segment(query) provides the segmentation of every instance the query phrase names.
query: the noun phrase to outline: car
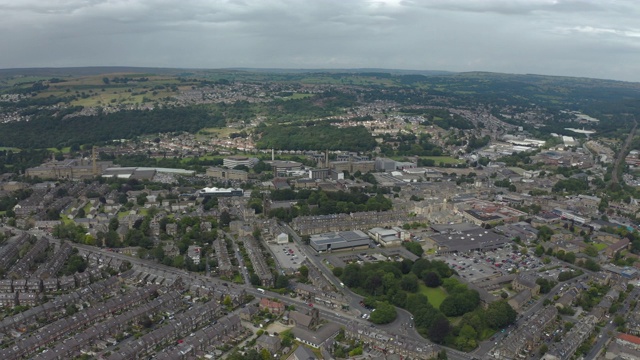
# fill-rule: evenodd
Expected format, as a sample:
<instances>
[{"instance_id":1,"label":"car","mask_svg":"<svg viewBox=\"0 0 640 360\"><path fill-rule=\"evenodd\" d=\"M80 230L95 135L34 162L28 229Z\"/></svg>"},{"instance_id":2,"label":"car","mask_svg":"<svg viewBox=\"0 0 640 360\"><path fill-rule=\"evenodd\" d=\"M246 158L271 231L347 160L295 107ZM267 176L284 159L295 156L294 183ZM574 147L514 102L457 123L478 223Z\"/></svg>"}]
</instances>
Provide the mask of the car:
<instances>
[{"instance_id":1,"label":"car","mask_svg":"<svg viewBox=\"0 0 640 360\"><path fill-rule=\"evenodd\" d=\"M308 306L313 307L314 305L312 303L308 303Z\"/></svg>"}]
</instances>

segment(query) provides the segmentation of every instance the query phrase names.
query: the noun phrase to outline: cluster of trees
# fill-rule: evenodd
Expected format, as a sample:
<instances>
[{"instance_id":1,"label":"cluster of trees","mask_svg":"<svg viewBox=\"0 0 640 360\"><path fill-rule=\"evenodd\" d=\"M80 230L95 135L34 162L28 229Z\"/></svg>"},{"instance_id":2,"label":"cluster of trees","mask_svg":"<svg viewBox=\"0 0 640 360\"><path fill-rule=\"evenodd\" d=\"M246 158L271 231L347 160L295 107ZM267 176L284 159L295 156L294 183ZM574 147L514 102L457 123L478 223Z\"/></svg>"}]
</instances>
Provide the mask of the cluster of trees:
<instances>
[{"instance_id":1,"label":"cluster of trees","mask_svg":"<svg viewBox=\"0 0 640 360\"><path fill-rule=\"evenodd\" d=\"M571 179L559 180L552 188L552 192L559 193L580 193L585 191L589 189L589 185L588 182L580 179L570 178Z\"/></svg>"},{"instance_id":2,"label":"cluster of trees","mask_svg":"<svg viewBox=\"0 0 640 360\"><path fill-rule=\"evenodd\" d=\"M369 151L375 147L376 143L374 139L366 128L362 126L342 128L326 124L320 124L315 126L305 127L307 126L275 125L266 127L260 127L256 129L259 139L256 143L257 148L268 149L272 148L282 150L315 150L320 151L328 149L328 150Z\"/></svg>"},{"instance_id":3,"label":"cluster of trees","mask_svg":"<svg viewBox=\"0 0 640 360\"><path fill-rule=\"evenodd\" d=\"M563 271L558 274L558 281L560 282L564 282L574 278L578 276L582 275L583 272L579 270L569 270L567 271Z\"/></svg>"},{"instance_id":4,"label":"cluster of trees","mask_svg":"<svg viewBox=\"0 0 640 360\"><path fill-rule=\"evenodd\" d=\"M344 269L335 267L334 272L345 284L356 292L366 297L365 304L377 307L372 314L372 320L381 307L385 309L392 305L404 308L413 314L416 327L420 334L437 343L443 343L466 351L475 348L487 329L498 329L514 322L516 317L515 311L504 301L493 303L486 311L479 306L480 302L478 293L451 277L454 273L445 262L437 261L430 261L426 259L420 259L415 262L410 261L373 263L363 265L349 264ZM420 290L421 284L434 288L441 286L446 290L448 295L442 302L439 308L435 308ZM392 321L391 312L383 311L380 315L376 315L376 321L380 321L379 316L386 321ZM462 316L462 321L455 325L451 324L446 316Z\"/></svg>"},{"instance_id":5,"label":"cluster of trees","mask_svg":"<svg viewBox=\"0 0 640 360\"><path fill-rule=\"evenodd\" d=\"M586 291L582 291L576 300L576 306L582 307L585 311L589 311L595 306L600 303L603 296L609 291L608 287L604 285L592 284L590 288Z\"/></svg>"},{"instance_id":6,"label":"cluster of trees","mask_svg":"<svg viewBox=\"0 0 640 360\"><path fill-rule=\"evenodd\" d=\"M22 189L13 192L9 195L7 195L0 197L0 212L5 212L6 217L14 217L15 215L13 211L14 206L20 201L30 197L33 192L33 189Z\"/></svg>"},{"instance_id":7,"label":"cluster of trees","mask_svg":"<svg viewBox=\"0 0 640 360\"><path fill-rule=\"evenodd\" d=\"M412 133L399 133L395 135L386 134L382 136L381 152L386 156L439 156L443 155L443 149L431 142L431 135L422 133L418 136Z\"/></svg>"},{"instance_id":8,"label":"cluster of trees","mask_svg":"<svg viewBox=\"0 0 640 360\"><path fill-rule=\"evenodd\" d=\"M77 249L74 248L74 252L67 260L64 267L62 267L60 271L60 275L65 276L72 275L78 272L81 273L85 271L88 265L87 261L83 256L79 255Z\"/></svg>"},{"instance_id":9,"label":"cluster of trees","mask_svg":"<svg viewBox=\"0 0 640 360\"><path fill-rule=\"evenodd\" d=\"M466 150L468 154L469 153L475 150L483 147L489 144L490 140L491 140L490 136L486 135L483 137L479 138L474 135L471 135L468 140L467 142L467 146Z\"/></svg>"},{"instance_id":10,"label":"cluster of trees","mask_svg":"<svg viewBox=\"0 0 640 360\"><path fill-rule=\"evenodd\" d=\"M416 242L407 241L402 243L403 246L408 250L414 254L420 257L424 254L424 250L420 244Z\"/></svg>"},{"instance_id":11,"label":"cluster of trees","mask_svg":"<svg viewBox=\"0 0 640 360\"><path fill-rule=\"evenodd\" d=\"M50 152L47 150L30 150L28 149L23 151L15 152L11 150L0 150L0 173L10 172L19 173L24 173L25 170L30 167L34 167L39 165L50 156Z\"/></svg>"},{"instance_id":12,"label":"cluster of trees","mask_svg":"<svg viewBox=\"0 0 640 360\"><path fill-rule=\"evenodd\" d=\"M447 279L443 282L443 286L447 291L448 295L441 304L439 309L446 317L456 317L472 311L477 308L480 303L479 293L474 290L469 290L466 285L460 283L454 279Z\"/></svg>"},{"instance_id":13,"label":"cluster of trees","mask_svg":"<svg viewBox=\"0 0 640 360\"><path fill-rule=\"evenodd\" d=\"M516 187L514 184L513 185L509 179L504 179L502 180L498 180L494 181L494 186L498 187L502 187L507 188L511 191L516 191Z\"/></svg>"},{"instance_id":14,"label":"cluster of trees","mask_svg":"<svg viewBox=\"0 0 640 360\"><path fill-rule=\"evenodd\" d=\"M532 163L531 156L535 155L535 151L531 152L515 152L510 155L501 157L496 160L500 162L504 162L507 166L512 167L527 165Z\"/></svg>"},{"instance_id":15,"label":"cluster of trees","mask_svg":"<svg viewBox=\"0 0 640 360\"><path fill-rule=\"evenodd\" d=\"M121 155L117 157L112 157L101 152L100 157L101 160L113 160L114 163L125 167L158 167L177 168L193 170L199 173L204 173L207 167L214 166L221 166L223 163L223 158L204 159L197 157L191 157L183 159L177 157L173 157L172 154L167 154L167 157L163 158L153 158L148 155L143 155L139 154L135 155Z\"/></svg>"},{"instance_id":16,"label":"cluster of trees","mask_svg":"<svg viewBox=\"0 0 640 360\"><path fill-rule=\"evenodd\" d=\"M144 134L160 133L176 131L186 131L194 133L204 127L219 127L225 125L224 117L215 111L211 111L203 106L192 106L188 107L155 109L150 111L140 110L122 111L94 116L79 116L65 119L59 112L42 110L37 113L30 122L15 122L0 124L0 142L6 146L11 146L25 148L41 148L63 146L70 146L74 144L90 144L110 141L114 139L131 138ZM87 132L88 127L93 131Z\"/></svg>"},{"instance_id":17,"label":"cluster of trees","mask_svg":"<svg viewBox=\"0 0 640 360\"><path fill-rule=\"evenodd\" d=\"M555 281L549 280L545 278L538 278L537 280L536 278L536 282L540 287L540 293L542 294L546 294L550 292L553 287L557 284Z\"/></svg>"},{"instance_id":18,"label":"cluster of trees","mask_svg":"<svg viewBox=\"0 0 640 360\"><path fill-rule=\"evenodd\" d=\"M62 239L69 240L75 243L90 245L96 245L96 239L92 236L87 234L86 230L83 226L77 225L74 222L66 223L63 222L55 226L53 230L53 235L57 238Z\"/></svg>"},{"instance_id":19,"label":"cluster of trees","mask_svg":"<svg viewBox=\"0 0 640 360\"><path fill-rule=\"evenodd\" d=\"M290 190L276 190L271 193L271 198L276 201L289 200L297 200L297 205L288 209L280 208L269 211L269 216L288 221L298 216L313 215L320 215L368 211L383 211L390 210L392 206L391 200L380 194L372 196L360 191L348 192L341 191L335 192L326 192L322 190L305 190L296 191Z\"/></svg>"},{"instance_id":20,"label":"cluster of trees","mask_svg":"<svg viewBox=\"0 0 640 360\"><path fill-rule=\"evenodd\" d=\"M293 122L301 120L316 119L344 113L344 109L351 107L357 103L356 95L344 93L339 91L332 90L317 94L310 97L297 99L277 99L271 102L261 104L261 106L270 120L274 120L280 122Z\"/></svg>"}]
</instances>

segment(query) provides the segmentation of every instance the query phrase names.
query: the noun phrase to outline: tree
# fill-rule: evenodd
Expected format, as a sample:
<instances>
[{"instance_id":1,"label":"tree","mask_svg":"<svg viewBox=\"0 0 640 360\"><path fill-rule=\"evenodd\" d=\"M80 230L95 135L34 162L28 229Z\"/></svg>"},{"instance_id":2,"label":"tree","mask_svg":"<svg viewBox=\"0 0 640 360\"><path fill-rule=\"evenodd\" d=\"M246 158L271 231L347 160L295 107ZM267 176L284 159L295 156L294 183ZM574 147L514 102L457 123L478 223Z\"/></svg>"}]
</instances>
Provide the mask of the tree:
<instances>
[{"instance_id":1,"label":"tree","mask_svg":"<svg viewBox=\"0 0 640 360\"><path fill-rule=\"evenodd\" d=\"M370 317L370 321L376 324L386 324L391 322L395 320L397 314L396 310L394 306L386 302L377 302L375 310L371 313Z\"/></svg>"},{"instance_id":2,"label":"tree","mask_svg":"<svg viewBox=\"0 0 640 360\"><path fill-rule=\"evenodd\" d=\"M403 242L402 245L408 250L417 256L420 257L424 254L424 250L420 244L416 242Z\"/></svg>"},{"instance_id":3,"label":"tree","mask_svg":"<svg viewBox=\"0 0 640 360\"><path fill-rule=\"evenodd\" d=\"M537 228L538 232L537 237L538 240L546 241L544 242L549 241L551 237L554 233L552 229L547 226L544 226L544 225Z\"/></svg>"},{"instance_id":4,"label":"tree","mask_svg":"<svg viewBox=\"0 0 640 360\"><path fill-rule=\"evenodd\" d=\"M595 261L592 259L586 259L584 263L584 268L588 270L596 272L601 270L601 268L599 264Z\"/></svg>"},{"instance_id":5,"label":"tree","mask_svg":"<svg viewBox=\"0 0 640 360\"><path fill-rule=\"evenodd\" d=\"M233 306L232 300L230 296L231 295L226 295L223 301L223 305L228 308L231 308L232 304Z\"/></svg>"},{"instance_id":6,"label":"tree","mask_svg":"<svg viewBox=\"0 0 640 360\"><path fill-rule=\"evenodd\" d=\"M401 280L400 285L401 289L408 292L416 292L418 289L418 279L416 275L412 273L403 276Z\"/></svg>"},{"instance_id":7,"label":"tree","mask_svg":"<svg viewBox=\"0 0 640 360\"><path fill-rule=\"evenodd\" d=\"M111 231L115 231L118 229L119 225L119 221L117 217L112 217L109 222L108 229Z\"/></svg>"},{"instance_id":8,"label":"tree","mask_svg":"<svg viewBox=\"0 0 640 360\"><path fill-rule=\"evenodd\" d=\"M550 292L551 290L556 284L555 282L544 278L537 278L536 281L536 285L537 283L540 287L540 293L542 294L546 294Z\"/></svg>"},{"instance_id":9,"label":"tree","mask_svg":"<svg viewBox=\"0 0 640 360\"><path fill-rule=\"evenodd\" d=\"M487 325L494 329L502 328L510 324L514 323L517 317L517 312L504 300L491 303L485 313Z\"/></svg>"},{"instance_id":10,"label":"tree","mask_svg":"<svg viewBox=\"0 0 640 360\"><path fill-rule=\"evenodd\" d=\"M431 325L428 330L428 335L429 339L436 343L442 343L445 339L451 330L451 327L448 319L442 315L438 315L435 319Z\"/></svg>"},{"instance_id":11,"label":"tree","mask_svg":"<svg viewBox=\"0 0 640 360\"><path fill-rule=\"evenodd\" d=\"M46 219L49 220L58 220L60 219L60 215L59 211L53 208L49 209L48 209L46 213Z\"/></svg>"},{"instance_id":12,"label":"tree","mask_svg":"<svg viewBox=\"0 0 640 360\"><path fill-rule=\"evenodd\" d=\"M544 355L548 350L548 346L545 344L544 344L540 347L539 351L539 354L542 355Z\"/></svg>"},{"instance_id":13,"label":"tree","mask_svg":"<svg viewBox=\"0 0 640 360\"><path fill-rule=\"evenodd\" d=\"M436 360L448 360L448 358L446 350L445 351L444 349L439 352L436 358Z\"/></svg>"},{"instance_id":14,"label":"tree","mask_svg":"<svg viewBox=\"0 0 640 360\"><path fill-rule=\"evenodd\" d=\"M332 271L333 275L339 278L343 275L343 270L345 270L341 267L334 267Z\"/></svg>"},{"instance_id":15,"label":"tree","mask_svg":"<svg viewBox=\"0 0 640 360\"><path fill-rule=\"evenodd\" d=\"M309 274L309 270L307 266L304 265L299 268L299 270L300 274L303 279L307 279Z\"/></svg>"},{"instance_id":16,"label":"tree","mask_svg":"<svg viewBox=\"0 0 640 360\"><path fill-rule=\"evenodd\" d=\"M576 255L572 252L568 252L564 255L564 259L563 260L567 262L572 264L575 263L576 257Z\"/></svg>"},{"instance_id":17,"label":"tree","mask_svg":"<svg viewBox=\"0 0 640 360\"><path fill-rule=\"evenodd\" d=\"M287 276L281 275L277 275L276 278L275 284L275 288L281 289L285 289L286 288L289 286L289 280Z\"/></svg>"},{"instance_id":18,"label":"tree","mask_svg":"<svg viewBox=\"0 0 640 360\"><path fill-rule=\"evenodd\" d=\"M222 227L227 227L231 221L231 215L225 210L226 211L222 211L220 215L220 223Z\"/></svg>"},{"instance_id":19,"label":"tree","mask_svg":"<svg viewBox=\"0 0 640 360\"><path fill-rule=\"evenodd\" d=\"M254 273L251 273L250 278L250 283L255 286L259 286L261 285L261 281L258 275Z\"/></svg>"},{"instance_id":20,"label":"tree","mask_svg":"<svg viewBox=\"0 0 640 360\"><path fill-rule=\"evenodd\" d=\"M424 273L423 274L422 278L425 283L426 286L433 288L439 287L442 283L440 276L436 273L432 271L428 271Z\"/></svg>"}]
</instances>

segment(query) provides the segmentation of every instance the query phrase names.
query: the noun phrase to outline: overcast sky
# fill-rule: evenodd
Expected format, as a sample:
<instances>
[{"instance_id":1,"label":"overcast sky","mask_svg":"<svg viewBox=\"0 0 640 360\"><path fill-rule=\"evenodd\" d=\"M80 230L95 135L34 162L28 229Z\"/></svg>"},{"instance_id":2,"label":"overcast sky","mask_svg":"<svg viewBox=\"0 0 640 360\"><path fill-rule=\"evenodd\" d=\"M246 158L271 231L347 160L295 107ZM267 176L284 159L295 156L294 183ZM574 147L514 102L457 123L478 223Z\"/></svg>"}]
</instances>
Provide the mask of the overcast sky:
<instances>
[{"instance_id":1,"label":"overcast sky","mask_svg":"<svg viewBox=\"0 0 640 360\"><path fill-rule=\"evenodd\" d=\"M461 71L484 71L575 76L640 81L640 0L305 0L0 0L0 68L91 66L129 66L215 68L242 67L278 68L383 68Z\"/></svg>"}]
</instances>

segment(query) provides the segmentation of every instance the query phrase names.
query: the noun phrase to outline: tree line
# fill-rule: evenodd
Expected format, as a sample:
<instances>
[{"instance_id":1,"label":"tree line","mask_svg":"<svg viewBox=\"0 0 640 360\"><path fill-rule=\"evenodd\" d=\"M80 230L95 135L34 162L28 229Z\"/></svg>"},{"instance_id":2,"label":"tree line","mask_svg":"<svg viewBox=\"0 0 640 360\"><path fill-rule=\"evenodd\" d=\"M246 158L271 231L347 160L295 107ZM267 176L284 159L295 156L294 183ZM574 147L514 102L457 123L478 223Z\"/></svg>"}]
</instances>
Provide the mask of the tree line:
<instances>
[{"instance_id":1,"label":"tree line","mask_svg":"<svg viewBox=\"0 0 640 360\"><path fill-rule=\"evenodd\" d=\"M266 149L271 148L281 150L314 150L318 151L325 150L368 151L372 150L377 144L369 132L365 127L361 126L342 128L325 124L321 124L308 127L304 126L276 125L259 128L257 130L259 138L256 143L257 148Z\"/></svg>"},{"instance_id":2,"label":"tree line","mask_svg":"<svg viewBox=\"0 0 640 360\"><path fill-rule=\"evenodd\" d=\"M90 144L124 138L128 139L145 134L179 131L186 131L194 133L205 127L220 127L226 125L223 116L202 106L190 106L192 107L122 111L94 116L81 116L66 118L53 111L41 110L30 122L16 122L0 124L0 145L5 146L27 148L42 148L63 146L70 146L74 144Z\"/></svg>"}]
</instances>

